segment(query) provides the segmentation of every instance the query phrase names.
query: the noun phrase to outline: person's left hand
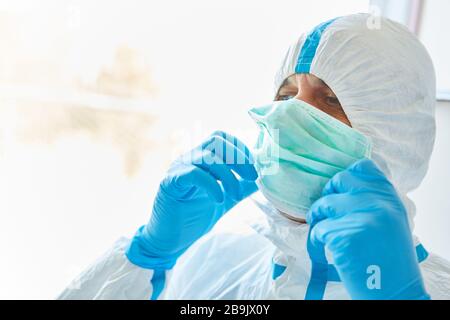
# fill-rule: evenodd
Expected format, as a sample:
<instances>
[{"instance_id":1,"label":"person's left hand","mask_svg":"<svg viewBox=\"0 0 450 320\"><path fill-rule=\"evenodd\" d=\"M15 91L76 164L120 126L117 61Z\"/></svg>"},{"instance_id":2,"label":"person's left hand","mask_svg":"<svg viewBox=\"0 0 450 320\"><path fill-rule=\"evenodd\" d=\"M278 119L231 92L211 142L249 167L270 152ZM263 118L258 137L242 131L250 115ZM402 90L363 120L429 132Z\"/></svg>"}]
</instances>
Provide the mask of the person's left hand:
<instances>
[{"instance_id":1,"label":"person's left hand","mask_svg":"<svg viewBox=\"0 0 450 320\"><path fill-rule=\"evenodd\" d=\"M310 242L311 246L325 246L332 254L335 266L344 284L352 299L362 300L397 299L429 299L420 271L405 208L392 185L371 160L362 160L331 179L324 189L322 198L313 205L307 215L307 220L311 227Z\"/></svg>"}]
</instances>

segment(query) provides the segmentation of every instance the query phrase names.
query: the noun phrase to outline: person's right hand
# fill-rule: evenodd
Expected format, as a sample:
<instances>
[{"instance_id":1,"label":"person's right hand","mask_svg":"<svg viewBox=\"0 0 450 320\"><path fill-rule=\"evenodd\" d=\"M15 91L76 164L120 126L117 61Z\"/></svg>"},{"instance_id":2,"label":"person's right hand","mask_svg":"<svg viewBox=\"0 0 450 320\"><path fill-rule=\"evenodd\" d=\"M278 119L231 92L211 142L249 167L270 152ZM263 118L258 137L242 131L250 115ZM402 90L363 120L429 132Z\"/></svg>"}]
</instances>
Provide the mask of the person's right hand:
<instances>
[{"instance_id":1,"label":"person's right hand","mask_svg":"<svg viewBox=\"0 0 450 320\"><path fill-rule=\"evenodd\" d=\"M154 203L152 215L148 224L140 228L132 240L126 254L131 262L143 268L168 270L174 266L178 257L184 252L197 240L212 229L218 220L235 205L256 191L257 187L255 182L257 175L249 149L236 138L223 132L214 132L209 139L187 154L181 157L172 164L167 175L161 183Z\"/></svg>"}]
</instances>

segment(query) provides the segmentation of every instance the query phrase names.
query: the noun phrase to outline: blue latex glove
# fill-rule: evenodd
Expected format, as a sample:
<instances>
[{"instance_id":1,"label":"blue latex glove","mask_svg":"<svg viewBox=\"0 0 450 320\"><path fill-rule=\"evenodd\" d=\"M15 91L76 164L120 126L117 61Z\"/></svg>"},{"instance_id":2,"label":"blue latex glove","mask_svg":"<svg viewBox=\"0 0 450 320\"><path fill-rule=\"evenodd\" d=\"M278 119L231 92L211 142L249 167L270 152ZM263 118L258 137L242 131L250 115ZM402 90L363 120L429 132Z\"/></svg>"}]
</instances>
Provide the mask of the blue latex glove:
<instances>
[{"instance_id":1,"label":"blue latex glove","mask_svg":"<svg viewBox=\"0 0 450 320\"><path fill-rule=\"evenodd\" d=\"M178 257L184 252L197 240L213 228L217 221L236 204L256 191L257 187L255 182L257 175L249 149L235 137L221 132L215 132L206 142L174 162L161 184L154 203L151 219L147 225L140 228L132 240L126 254L129 260L133 263L144 268L164 270L171 269L175 264Z\"/></svg>"},{"instance_id":2,"label":"blue latex glove","mask_svg":"<svg viewBox=\"0 0 450 320\"><path fill-rule=\"evenodd\" d=\"M324 246L332 253L335 266L344 284L352 299L363 300L402 299L430 299L424 287L417 259L405 208L392 185L371 160L362 160L331 179L324 189L322 198L317 201L311 208L306 218L311 227L310 243L314 246Z\"/></svg>"}]
</instances>

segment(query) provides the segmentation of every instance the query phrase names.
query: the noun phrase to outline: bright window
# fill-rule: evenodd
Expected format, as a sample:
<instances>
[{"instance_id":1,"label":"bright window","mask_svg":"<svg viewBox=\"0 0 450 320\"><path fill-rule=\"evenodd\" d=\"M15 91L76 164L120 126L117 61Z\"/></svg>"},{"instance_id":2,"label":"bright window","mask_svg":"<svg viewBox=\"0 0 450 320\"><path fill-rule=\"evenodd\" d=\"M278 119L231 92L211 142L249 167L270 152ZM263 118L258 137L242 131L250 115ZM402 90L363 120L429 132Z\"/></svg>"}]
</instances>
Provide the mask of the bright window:
<instances>
[{"instance_id":1,"label":"bright window","mask_svg":"<svg viewBox=\"0 0 450 320\"><path fill-rule=\"evenodd\" d=\"M431 1L424 1L422 14L419 26L419 36L420 38L428 49L434 61L437 76L438 92L438 97L443 99L450 100L450 44L446 36L450 31L450 21L447 16L450 11L450 2L445 0L433 0Z\"/></svg>"},{"instance_id":2,"label":"bright window","mask_svg":"<svg viewBox=\"0 0 450 320\"><path fill-rule=\"evenodd\" d=\"M254 125L245 112L251 107L270 101L273 96L273 76L286 49L295 38L317 24L336 16L368 10L368 1L355 0L275 1L141 0L89 0L81 1L57 0L23 1L0 1L0 250L2 257L0 267L0 298L52 298L76 275L109 247L120 236L129 235L149 218L153 194L170 161L186 146L203 138L213 130L222 129L241 136L249 145L254 143Z\"/></svg>"}]
</instances>

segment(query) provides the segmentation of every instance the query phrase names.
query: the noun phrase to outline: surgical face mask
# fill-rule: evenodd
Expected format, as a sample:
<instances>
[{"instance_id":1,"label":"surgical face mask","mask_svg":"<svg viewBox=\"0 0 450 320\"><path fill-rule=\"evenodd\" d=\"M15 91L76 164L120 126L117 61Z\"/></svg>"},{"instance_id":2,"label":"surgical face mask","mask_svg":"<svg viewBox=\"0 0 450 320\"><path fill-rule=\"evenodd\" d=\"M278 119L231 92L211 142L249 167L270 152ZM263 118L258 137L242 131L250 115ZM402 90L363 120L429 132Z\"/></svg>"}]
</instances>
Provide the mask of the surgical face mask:
<instances>
[{"instance_id":1,"label":"surgical face mask","mask_svg":"<svg viewBox=\"0 0 450 320\"><path fill-rule=\"evenodd\" d=\"M280 101L264 107L251 109L249 113L259 126L260 132L254 153L255 159L255 167L259 174L257 182L259 188L266 198L280 211L295 218L305 219L307 212L313 203L321 197L322 190L328 181L337 173L344 170L355 162L363 158L370 158L371 152L371 140L364 135L314 107L302 101L295 99Z\"/></svg>"}]
</instances>

